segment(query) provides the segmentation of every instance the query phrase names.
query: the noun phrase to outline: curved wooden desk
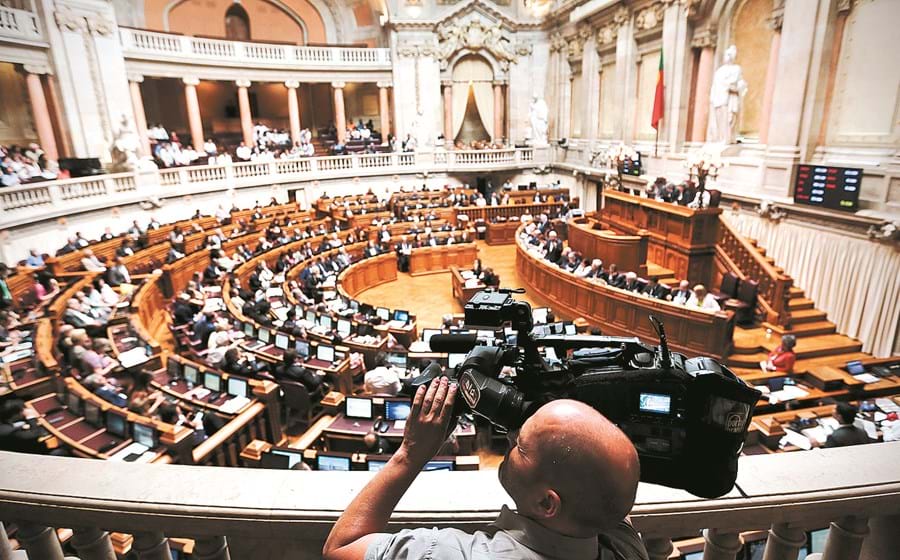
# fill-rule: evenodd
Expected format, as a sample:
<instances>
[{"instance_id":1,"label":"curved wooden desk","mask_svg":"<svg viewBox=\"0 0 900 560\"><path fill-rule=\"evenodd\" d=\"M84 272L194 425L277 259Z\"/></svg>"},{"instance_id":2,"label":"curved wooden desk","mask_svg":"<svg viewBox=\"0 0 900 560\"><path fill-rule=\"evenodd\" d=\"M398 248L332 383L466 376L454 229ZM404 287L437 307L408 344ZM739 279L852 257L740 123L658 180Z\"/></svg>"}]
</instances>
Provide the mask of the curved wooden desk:
<instances>
[{"instance_id":1,"label":"curved wooden desk","mask_svg":"<svg viewBox=\"0 0 900 560\"><path fill-rule=\"evenodd\" d=\"M521 239L517 239L516 263L518 273L528 288L548 300L556 307L572 317L583 317L593 324L599 325L605 334L641 337L654 343L658 340L647 316L653 314L664 322L670 347L690 355L703 355L721 359L731 353L734 324L733 312L712 313L691 309L669 302L650 298L583 279L562 270L528 251Z\"/></svg>"},{"instance_id":2,"label":"curved wooden desk","mask_svg":"<svg viewBox=\"0 0 900 560\"><path fill-rule=\"evenodd\" d=\"M423 247L412 249L410 257L409 268L410 275L414 276L438 272L448 271L452 267L467 267L472 264L478 253L477 245L473 242L448 245L441 245L433 247Z\"/></svg>"},{"instance_id":3,"label":"curved wooden desk","mask_svg":"<svg viewBox=\"0 0 900 560\"><path fill-rule=\"evenodd\" d=\"M647 271L647 257L649 233L645 230L638 230L635 235L620 235L613 231L603 227L602 223L591 217L571 219L568 224L568 245L574 250L583 253L584 257L592 259L597 258L601 259L606 267L615 262L621 271L633 271L642 277L646 277Z\"/></svg>"},{"instance_id":4,"label":"curved wooden desk","mask_svg":"<svg viewBox=\"0 0 900 560\"><path fill-rule=\"evenodd\" d=\"M397 257L391 252L364 259L347 267L338 277L337 281L344 294L351 298L355 298L360 292L381 284L397 280Z\"/></svg>"}]
</instances>

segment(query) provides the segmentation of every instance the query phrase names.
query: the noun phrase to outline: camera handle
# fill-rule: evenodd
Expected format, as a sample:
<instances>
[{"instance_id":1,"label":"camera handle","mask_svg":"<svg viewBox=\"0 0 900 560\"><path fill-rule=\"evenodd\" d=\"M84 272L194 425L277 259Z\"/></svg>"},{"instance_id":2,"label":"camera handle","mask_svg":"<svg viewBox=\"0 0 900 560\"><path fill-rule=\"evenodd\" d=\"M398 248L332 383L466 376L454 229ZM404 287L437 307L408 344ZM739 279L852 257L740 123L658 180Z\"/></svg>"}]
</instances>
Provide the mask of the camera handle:
<instances>
[{"instance_id":1,"label":"camera handle","mask_svg":"<svg viewBox=\"0 0 900 560\"><path fill-rule=\"evenodd\" d=\"M671 370L671 358L663 323L658 318L650 314L649 319L659 339L660 363L660 368L666 371Z\"/></svg>"}]
</instances>

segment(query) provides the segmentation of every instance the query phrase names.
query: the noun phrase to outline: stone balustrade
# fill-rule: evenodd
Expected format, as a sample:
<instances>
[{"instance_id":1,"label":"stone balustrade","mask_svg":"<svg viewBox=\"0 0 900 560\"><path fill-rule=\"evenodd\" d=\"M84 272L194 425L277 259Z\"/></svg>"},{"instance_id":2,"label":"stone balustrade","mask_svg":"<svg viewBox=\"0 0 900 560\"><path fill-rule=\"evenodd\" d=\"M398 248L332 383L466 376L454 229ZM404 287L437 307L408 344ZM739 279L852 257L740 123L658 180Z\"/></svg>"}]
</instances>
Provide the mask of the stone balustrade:
<instances>
[{"instance_id":1,"label":"stone balustrade","mask_svg":"<svg viewBox=\"0 0 900 560\"><path fill-rule=\"evenodd\" d=\"M34 11L4 6L0 6L0 38L5 38L28 42L41 42L46 41L39 23L38 17Z\"/></svg>"},{"instance_id":2,"label":"stone balustrade","mask_svg":"<svg viewBox=\"0 0 900 560\"><path fill-rule=\"evenodd\" d=\"M249 162L183 167L150 171L99 175L92 177L44 182L0 189L0 228L9 228L74 213L140 202L148 199L182 196L186 189L195 193L327 179L403 174L515 169L528 169L542 162L547 163L548 151L539 149L518 148L514 149L477 151L450 151L362 154L257 162Z\"/></svg>"},{"instance_id":3,"label":"stone balustrade","mask_svg":"<svg viewBox=\"0 0 900 560\"><path fill-rule=\"evenodd\" d=\"M161 60L171 62L181 62L197 64L222 64L233 66L290 69L326 69L391 70L390 48L367 48L332 46L305 46L234 41L230 40L196 37L121 27L120 39L125 57L131 59Z\"/></svg>"},{"instance_id":4,"label":"stone balustrade","mask_svg":"<svg viewBox=\"0 0 900 560\"><path fill-rule=\"evenodd\" d=\"M133 547L142 559L168 558L169 537L195 538L197 551L204 550L203 558L317 558L331 525L373 473L363 472L314 472L124 463L4 453L0 453L0 470L11 475L0 480L0 520L17 523L20 541L34 559L63 559L53 526L74 529L73 543L82 560L108 559L110 530L134 535ZM667 558L675 540L703 535L706 560L733 560L741 549L743 532L768 530L765 560L796 560L808 530L830 528L822 557L826 560L885 560L895 557L900 541L900 471L896 467L900 442L741 458L737 487L719 499L699 499L683 491L642 483L631 518L643 537L653 560ZM511 504L492 470L461 472L422 473L396 508L391 529L427 525L474 530L492 521L503 504Z\"/></svg>"}]
</instances>

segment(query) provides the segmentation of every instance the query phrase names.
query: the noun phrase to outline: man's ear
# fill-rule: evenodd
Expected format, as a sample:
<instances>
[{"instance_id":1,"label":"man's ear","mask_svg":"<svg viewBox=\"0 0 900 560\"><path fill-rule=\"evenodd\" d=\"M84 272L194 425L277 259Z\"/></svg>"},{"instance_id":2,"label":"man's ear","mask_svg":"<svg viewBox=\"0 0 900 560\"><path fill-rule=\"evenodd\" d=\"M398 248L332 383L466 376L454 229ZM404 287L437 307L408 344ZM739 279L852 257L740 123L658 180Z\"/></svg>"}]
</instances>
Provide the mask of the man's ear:
<instances>
[{"instance_id":1,"label":"man's ear","mask_svg":"<svg viewBox=\"0 0 900 560\"><path fill-rule=\"evenodd\" d=\"M549 488L544 491L538 504L539 514L544 518L553 518L559 516L561 511L561 498L555 490Z\"/></svg>"}]
</instances>

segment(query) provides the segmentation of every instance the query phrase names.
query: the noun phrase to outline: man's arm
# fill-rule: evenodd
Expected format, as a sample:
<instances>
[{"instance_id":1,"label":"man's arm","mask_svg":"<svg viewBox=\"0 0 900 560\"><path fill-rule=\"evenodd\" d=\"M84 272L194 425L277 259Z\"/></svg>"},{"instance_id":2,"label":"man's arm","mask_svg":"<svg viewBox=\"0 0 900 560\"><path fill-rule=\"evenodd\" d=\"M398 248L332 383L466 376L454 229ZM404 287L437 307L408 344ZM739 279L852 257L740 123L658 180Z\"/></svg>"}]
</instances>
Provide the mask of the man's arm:
<instances>
[{"instance_id":1,"label":"man's arm","mask_svg":"<svg viewBox=\"0 0 900 560\"><path fill-rule=\"evenodd\" d=\"M423 467L437 452L446 437L457 389L445 376L433 381L428 387L420 386L413 401L401 446L388 462L360 492L340 517L330 533L323 550L323 557L327 560L357 560L363 558L376 533L382 532L386 529L391 513Z\"/></svg>"}]
</instances>

